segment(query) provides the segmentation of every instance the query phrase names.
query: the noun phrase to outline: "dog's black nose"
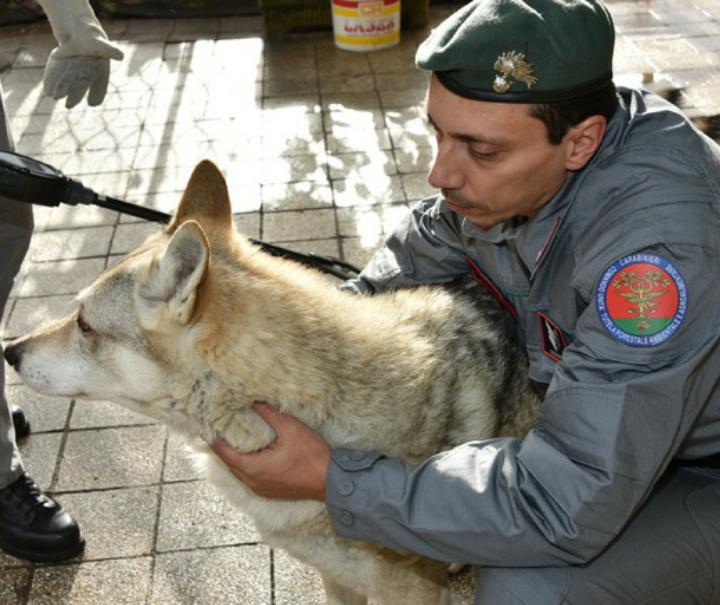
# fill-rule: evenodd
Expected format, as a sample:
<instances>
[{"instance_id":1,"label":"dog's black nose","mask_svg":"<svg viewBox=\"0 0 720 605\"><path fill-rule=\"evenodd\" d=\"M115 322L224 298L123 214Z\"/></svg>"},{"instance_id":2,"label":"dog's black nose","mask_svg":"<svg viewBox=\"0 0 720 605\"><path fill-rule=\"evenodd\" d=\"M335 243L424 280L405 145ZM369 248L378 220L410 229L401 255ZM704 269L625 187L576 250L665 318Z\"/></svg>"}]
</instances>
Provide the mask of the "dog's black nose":
<instances>
[{"instance_id":1,"label":"dog's black nose","mask_svg":"<svg viewBox=\"0 0 720 605\"><path fill-rule=\"evenodd\" d=\"M20 356L19 352L18 347L10 345L4 349L4 356L6 360L11 366L17 370L19 366L20 360Z\"/></svg>"}]
</instances>

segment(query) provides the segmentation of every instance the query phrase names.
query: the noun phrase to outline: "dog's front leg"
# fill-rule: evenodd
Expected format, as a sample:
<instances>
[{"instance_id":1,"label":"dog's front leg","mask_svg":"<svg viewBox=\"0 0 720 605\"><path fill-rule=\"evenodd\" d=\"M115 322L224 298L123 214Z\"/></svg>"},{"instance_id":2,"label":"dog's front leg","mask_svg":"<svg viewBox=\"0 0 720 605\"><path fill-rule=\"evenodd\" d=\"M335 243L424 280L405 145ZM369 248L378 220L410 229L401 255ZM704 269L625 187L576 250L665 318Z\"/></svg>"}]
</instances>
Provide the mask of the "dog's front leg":
<instances>
[{"instance_id":1,"label":"dog's front leg","mask_svg":"<svg viewBox=\"0 0 720 605\"><path fill-rule=\"evenodd\" d=\"M367 605L367 598L353 591L342 586L326 575L321 573L321 577L324 585L326 595L327 605Z\"/></svg>"}]
</instances>

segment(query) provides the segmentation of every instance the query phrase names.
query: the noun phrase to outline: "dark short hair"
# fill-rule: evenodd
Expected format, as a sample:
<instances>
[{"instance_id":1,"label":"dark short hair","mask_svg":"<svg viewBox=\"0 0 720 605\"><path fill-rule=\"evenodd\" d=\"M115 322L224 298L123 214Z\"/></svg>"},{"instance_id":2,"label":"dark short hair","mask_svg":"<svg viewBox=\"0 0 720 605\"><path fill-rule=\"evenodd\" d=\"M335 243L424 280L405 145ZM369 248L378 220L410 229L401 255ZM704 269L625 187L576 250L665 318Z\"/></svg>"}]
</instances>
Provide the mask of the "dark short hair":
<instances>
[{"instance_id":1,"label":"dark short hair","mask_svg":"<svg viewBox=\"0 0 720 605\"><path fill-rule=\"evenodd\" d=\"M549 142L553 145L558 145L571 127L581 122L592 115L602 115L609 121L618 106L617 92L614 84L611 80L601 88L590 93L568 100L550 103L534 104L531 109L530 115L542 121L546 127Z\"/></svg>"}]
</instances>

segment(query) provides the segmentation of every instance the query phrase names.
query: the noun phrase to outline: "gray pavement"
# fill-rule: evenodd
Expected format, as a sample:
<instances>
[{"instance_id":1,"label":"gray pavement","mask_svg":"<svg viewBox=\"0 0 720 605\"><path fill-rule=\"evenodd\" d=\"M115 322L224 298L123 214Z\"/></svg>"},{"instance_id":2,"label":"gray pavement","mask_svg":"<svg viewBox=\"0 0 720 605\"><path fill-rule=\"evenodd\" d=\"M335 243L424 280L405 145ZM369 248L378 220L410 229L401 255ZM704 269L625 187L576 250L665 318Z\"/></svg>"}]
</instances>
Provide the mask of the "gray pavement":
<instances>
[{"instance_id":1,"label":"gray pavement","mask_svg":"<svg viewBox=\"0 0 720 605\"><path fill-rule=\"evenodd\" d=\"M105 20L109 35L124 48L125 61L113 65L109 97L98 109L81 105L69 111L41 94L42 68L54 41L45 25L0 28L0 46L10 62L1 77L19 151L48 162L100 192L168 211L174 208L194 164L210 157L227 174L237 225L246 235L362 264L411 203L433 192L424 179L432 154L432 138L423 113L425 77L413 68L414 49L427 32L404 32L399 47L373 53L351 53L334 48L331 32L297 35L281 40L265 41L260 17L178 20ZM30 474L79 520L88 544L82 557L61 565L34 565L0 554L0 604L311 604L324 602L317 574L262 544L250 522L223 502L187 463L181 440L162 426L111 404L36 397L8 368L9 399L23 406L33 425L33 433L20 447ZM36 208L36 234L2 322L6 340L69 310L74 294L103 269L154 232L157 226L94 207ZM620 83L664 81L684 88L681 100L690 115L720 114L720 0L609 0L619 33L615 69ZM471 580L467 572L454 582L458 603L470 603ZM431 23L441 20L453 7L432 6Z\"/></svg>"}]
</instances>

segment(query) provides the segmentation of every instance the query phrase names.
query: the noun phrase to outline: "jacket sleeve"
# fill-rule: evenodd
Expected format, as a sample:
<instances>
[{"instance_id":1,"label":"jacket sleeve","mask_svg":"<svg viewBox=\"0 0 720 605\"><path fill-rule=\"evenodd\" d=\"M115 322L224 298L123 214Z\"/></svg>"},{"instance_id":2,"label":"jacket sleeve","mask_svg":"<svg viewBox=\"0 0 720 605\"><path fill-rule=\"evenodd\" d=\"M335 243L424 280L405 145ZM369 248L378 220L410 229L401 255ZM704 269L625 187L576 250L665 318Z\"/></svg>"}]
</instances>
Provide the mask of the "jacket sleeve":
<instances>
[{"instance_id":1,"label":"jacket sleeve","mask_svg":"<svg viewBox=\"0 0 720 605\"><path fill-rule=\"evenodd\" d=\"M344 537L375 541L392 548L412 551L435 559L496 566L546 566L584 563L595 557L615 538L648 495L673 456L702 425L704 409L718 406L717 378L720 374L720 358L716 256L719 250L685 244L671 251L663 247L646 251L670 259L688 285L687 313L680 328L664 342L645 348L633 347L616 339L601 321L599 310L590 299L579 319L573 343L565 351L544 400L536 428L522 440L503 438L467 443L415 465L376 454L338 449L333 454L328 476L327 503L336 531ZM591 287L596 288L600 275L596 274Z\"/></svg>"},{"instance_id":2,"label":"jacket sleeve","mask_svg":"<svg viewBox=\"0 0 720 605\"><path fill-rule=\"evenodd\" d=\"M357 278L345 282L340 288L358 293L375 293L394 288L433 283L445 283L457 276L468 271L456 217L444 207L444 203L437 198L430 198L417 204L402 221L380 249L375 252L366 266Z\"/></svg>"}]
</instances>

